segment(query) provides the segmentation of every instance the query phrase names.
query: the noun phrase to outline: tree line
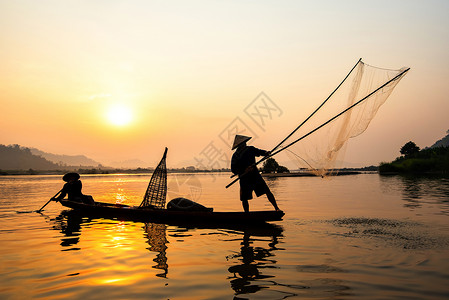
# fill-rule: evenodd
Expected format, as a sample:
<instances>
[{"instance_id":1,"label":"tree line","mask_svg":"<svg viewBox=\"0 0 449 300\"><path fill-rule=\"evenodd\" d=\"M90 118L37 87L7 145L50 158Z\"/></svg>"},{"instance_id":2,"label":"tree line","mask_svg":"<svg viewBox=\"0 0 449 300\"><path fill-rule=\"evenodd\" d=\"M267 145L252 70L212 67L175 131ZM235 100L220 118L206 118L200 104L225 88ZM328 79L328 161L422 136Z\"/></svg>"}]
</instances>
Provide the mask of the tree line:
<instances>
[{"instance_id":1,"label":"tree line","mask_svg":"<svg viewBox=\"0 0 449 300\"><path fill-rule=\"evenodd\" d=\"M413 141L409 141L400 148L400 156L390 163L381 163L379 167L379 174L398 173L428 173L449 174L449 147L445 146L439 146L428 148L420 149Z\"/></svg>"}]
</instances>

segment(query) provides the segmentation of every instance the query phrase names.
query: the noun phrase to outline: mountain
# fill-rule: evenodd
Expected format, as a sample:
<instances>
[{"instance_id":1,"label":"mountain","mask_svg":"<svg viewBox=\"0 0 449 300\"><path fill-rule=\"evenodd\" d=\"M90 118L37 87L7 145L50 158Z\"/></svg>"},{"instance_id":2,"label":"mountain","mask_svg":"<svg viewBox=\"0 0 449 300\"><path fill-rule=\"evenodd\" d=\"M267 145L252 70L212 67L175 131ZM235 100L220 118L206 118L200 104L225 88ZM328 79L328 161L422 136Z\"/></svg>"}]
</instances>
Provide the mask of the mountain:
<instances>
[{"instance_id":1,"label":"mountain","mask_svg":"<svg viewBox=\"0 0 449 300\"><path fill-rule=\"evenodd\" d=\"M102 164L83 155L63 155L48 153L35 148L29 148L32 154L37 156L41 156L47 160L60 165L75 166L83 166L96 167Z\"/></svg>"},{"instance_id":2,"label":"mountain","mask_svg":"<svg viewBox=\"0 0 449 300\"><path fill-rule=\"evenodd\" d=\"M32 154L29 148L25 148L18 145L9 145L11 146L0 145L0 169L7 170L27 170L31 169L40 170L54 170L61 169L61 166L50 161L42 157Z\"/></svg>"},{"instance_id":3,"label":"mountain","mask_svg":"<svg viewBox=\"0 0 449 300\"><path fill-rule=\"evenodd\" d=\"M137 159L129 159L131 160L119 161L113 161L108 163L108 165L109 165L116 168L148 168L150 164L141 160Z\"/></svg>"},{"instance_id":4,"label":"mountain","mask_svg":"<svg viewBox=\"0 0 449 300\"><path fill-rule=\"evenodd\" d=\"M74 170L80 168L97 168L99 167L104 168L100 163L89 158L83 155L69 156L71 155L60 155L47 153L35 148L23 147L19 145L0 145L0 170L27 170L31 169L36 170Z\"/></svg>"},{"instance_id":5,"label":"mountain","mask_svg":"<svg viewBox=\"0 0 449 300\"><path fill-rule=\"evenodd\" d=\"M449 147L449 129L447 132L448 134L443 138L434 143L430 148L445 147Z\"/></svg>"}]
</instances>

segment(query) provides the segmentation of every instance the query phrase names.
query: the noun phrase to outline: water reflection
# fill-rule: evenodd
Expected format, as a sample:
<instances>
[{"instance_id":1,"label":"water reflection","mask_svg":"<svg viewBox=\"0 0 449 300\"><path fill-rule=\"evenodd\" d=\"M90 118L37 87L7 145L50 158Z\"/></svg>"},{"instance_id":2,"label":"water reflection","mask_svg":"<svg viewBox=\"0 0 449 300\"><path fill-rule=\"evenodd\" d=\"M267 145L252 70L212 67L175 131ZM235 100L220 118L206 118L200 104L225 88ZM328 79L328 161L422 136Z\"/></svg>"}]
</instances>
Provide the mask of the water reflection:
<instances>
[{"instance_id":1,"label":"water reflection","mask_svg":"<svg viewBox=\"0 0 449 300\"><path fill-rule=\"evenodd\" d=\"M449 178L436 176L415 176L409 175L405 176L401 175L396 175L394 176L381 176L381 183L389 190L399 189L402 194L402 198L405 202L404 207L411 209L418 209L423 208L423 205L437 205L441 213L445 215L449 215Z\"/></svg>"},{"instance_id":2,"label":"water reflection","mask_svg":"<svg viewBox=\"0 0 449 300\"><path fill-rule=\"evenodd\" d=\"M81 247L73 247L80 242L80 238L82 229L82 225L89 226L93 219L86 217L75 211L64 211L58 216L50 221L53 223L53 229L62 232L63 234L60 245L64 248L60 251L81 250ZM166 236L166 224L146 223L143 225L144 235L149 246L147 249L151 252L157 252L156 257L152 260L157 264L151 267L162 271L162 273L156 274L156 276L166 278L168 272L168 268L166 252L168 242Z\"/></svg>"},{"instance_id":3,"label":"water reflection","mask_svg":"<svg viewBox=\"0 0 449 300\"><path fill-rule=\"evenodd\" d=\"M447 178L422 176L399 176L402 182L403 192L403 198L406 202L404 206L412 209L421 208L423 204L437 204L439 207L442 214L449 214L449 179Z\"/></svg>"},{"instance_id":4,"label":"water reflection","mask_svg":"<svg viewBox=\"0 0 449 300\"><path fill-rule=\"evenodd\" d=\"M342 297L353 296L353 292L350 287L348 282L338 277L347 272L339 267L328 264L312 265L297 265L295 268L296 274L292 276L288 277L279 276L278 270L285 268L278 263L276 256L287 250L278 246L283 243L283 228L275 226L271 230L267 230L263 232L256 232L245 230L241 239L241 246L239 251L226 257L227 261L235 262L228 268L228 272L232 274L228 279L233 290L235 300L250 299L256 296L265 299L282 299L302 297L309 298L311 297L319 299L338 299Z\"/></svg>"},{"instance_id":5,"label":"water reflection","mask_svg":"<svg viewBox=\"0 0 449 300\"><path fill-rule=\"evenodd\" d=\"M166 252L167 247L166 228L166 224L145 223L144 228L146 234L147 242L150 247L146 249L152 252L157 252L156 258L152 259L155 263L156 261L156 265L151 267L156 269L163 270L163 272L155 275L155 276L166 278L168 272L168 268Z\"/></svg>"},{"instance_id":6,"label":"water reflection","mask_svg":"<svg viewBox=\"0 0 449 300\"><path fill-rule=\"evenodd\" d=\"M262 279L271 278L275 276L261 274L259 269L264 267L267 263L275 264L277 261L266 258L274 256L272 252L277 248L273 247L264 248L262 247L253 247L250 235L245 233L243 239L240 254L236 254L232 258L237 258L241 262L228 268L228 271L234 275L230 279L232 289L238 294L243 294L254 293L263 288L256 283L250 283ZM277 237L273 237L271 244L275 246L278 242Z\"/></svg>"},{"instance_id":7,"label":"water reflection","mask_svg":"<svg viewBox=\"0 0 449 300\"><path fill-rule=\"evenodd\" d=\"M261 269L271 270L277 262L275 258L275 252L282 249L277 247L282 237L283 227L272 225L263 231L259 229L252 230L248 228L243 232L243 236L240 251L225 258L229 261L237 260L237 263L228 268L229 273L234 274L229 277L231 288L235 291L235 295L248 294L256 293L262 289L266 288L267 279L273 279L275 275L264 274ZM267 246L255 246L256 241L257 243L264 242ZM268 283L272 284L276 284L274 280L269 280ZM269 237L269 240L262 239L259 237Z\"/></svg>"},{"instance_id":8,"label":"water reflection","mask_svg":"<svg viewBox=\"0 0 449 300\"><path fill-rule=\"evenodd\" d=\"M422 206L421 202L422 196L422 188L416 177L401 177L402 181L403 191L402 190L403 195L403 199L407 202L404 205L404 207L413 208L411 209L417 208L421 208Z\"/></svg>"},{"instance_id":9,"label":"water reflection","mask_svg":"<svg viewBox=\"0 0 449 300\"><path fill-rule=\"evenodd\" d=\"M61 238L61 247L72 247L72 248L65 248L61 251L80 250L80 248L74 248L72 246L77 245L80 239L81 229L81 225L83 222L82 216L75 214L69 214L71 213L64 214L62 213L52 221L53 225L53 229L58 230L65 235Z\"/></svg>"}]
</instances>

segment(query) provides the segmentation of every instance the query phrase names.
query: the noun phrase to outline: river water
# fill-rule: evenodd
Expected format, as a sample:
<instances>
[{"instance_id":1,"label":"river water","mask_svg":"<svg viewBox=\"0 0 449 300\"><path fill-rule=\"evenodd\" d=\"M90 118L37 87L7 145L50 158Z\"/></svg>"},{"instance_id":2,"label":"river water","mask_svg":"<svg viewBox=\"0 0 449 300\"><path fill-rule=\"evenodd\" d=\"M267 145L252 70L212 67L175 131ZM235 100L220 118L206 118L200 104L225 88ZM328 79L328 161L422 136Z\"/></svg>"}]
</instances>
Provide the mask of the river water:
<instances>
[{"instance_id":1,"label":"river water","mask_svg":"<svg viewBox=\"0 0 449 300\"><path fill-rule=\"evenodd\" d=\"M222 228L191 228L160 224L104 219L92 219L74 214L57 203L51 202L40 214L32 211L38 209L61 188L63 183L60 176L0 176L0 299L313 299L448 299L449 292L449 178L409 178L398 176L385 177L374 174L335 176L330 179L311 177L270 178L266 180L286 214L284 220L267 226ZM168 199L183 196L218 210L241 211L237 184L225 190L230 174L169 174ZM82 175L83 193L91 195L98 201L139 205L152 174L124 175ZM266 196L250 201L250 210L272 209Z\"/></svg>"}]
</instances>

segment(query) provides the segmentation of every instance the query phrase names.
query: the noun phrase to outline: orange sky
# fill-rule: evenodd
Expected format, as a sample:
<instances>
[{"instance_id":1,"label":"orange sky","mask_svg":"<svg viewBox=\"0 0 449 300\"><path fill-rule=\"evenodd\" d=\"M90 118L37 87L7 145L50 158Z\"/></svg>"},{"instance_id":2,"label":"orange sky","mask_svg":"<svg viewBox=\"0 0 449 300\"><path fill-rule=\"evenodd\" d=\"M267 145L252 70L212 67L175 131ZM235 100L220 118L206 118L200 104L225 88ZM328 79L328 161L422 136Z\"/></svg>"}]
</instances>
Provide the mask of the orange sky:
<instances>
[{"instance_id":1,"label":"orange sky","mask_svg":"<svg viewBox=\"0 0 449 300\"><path fill-rule=\"evenodd\" d=\"M345 160L360 165L368 165L394 159L405 142L412 140L421 147L429 146L444 136L449 128L447 120L449 85L449 26L446 14L449 9L448 1L160 1L0 1L0 144L18 144L52 153L74 155L83 154L104 164L131 159L141 159L151 167L159 160L165 146L169 147L168 167L198 165L198 158L212 148L227 155L231 153L224 141L223 131L236 122L252 123L244 111L262 91L279 108L264 129L251 124L257 146L269 150L319 105L338 84L359 58L372 65L396 69L407 65L412 69L398 86L365 133L350 142ZM111 117L110 109L117 105L123 107ZM125 122L120 112L127 114L130 123Z\"/></svg>"}]
</instances>

